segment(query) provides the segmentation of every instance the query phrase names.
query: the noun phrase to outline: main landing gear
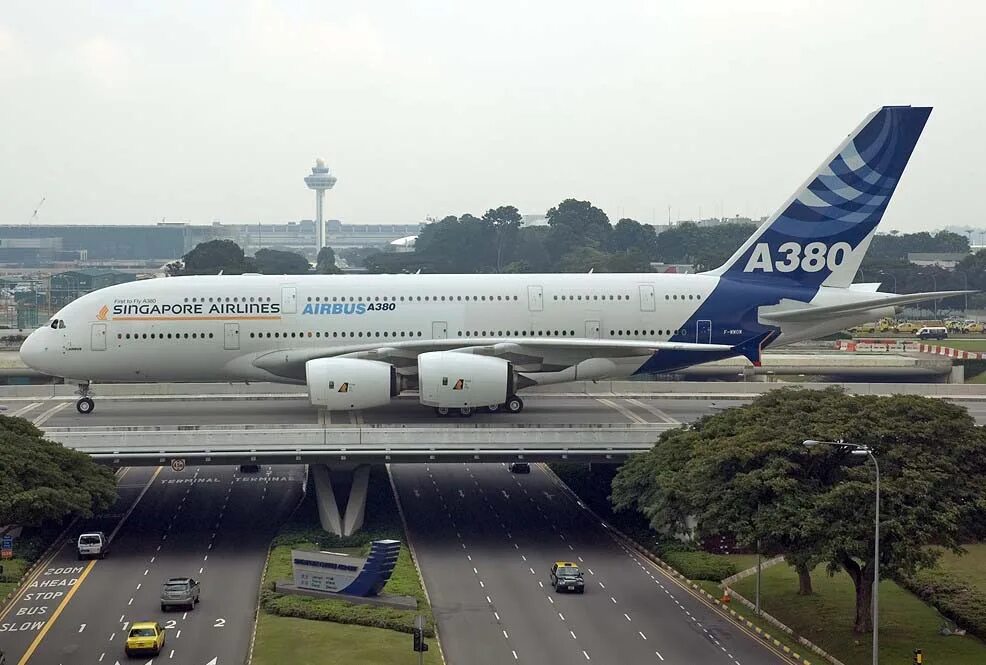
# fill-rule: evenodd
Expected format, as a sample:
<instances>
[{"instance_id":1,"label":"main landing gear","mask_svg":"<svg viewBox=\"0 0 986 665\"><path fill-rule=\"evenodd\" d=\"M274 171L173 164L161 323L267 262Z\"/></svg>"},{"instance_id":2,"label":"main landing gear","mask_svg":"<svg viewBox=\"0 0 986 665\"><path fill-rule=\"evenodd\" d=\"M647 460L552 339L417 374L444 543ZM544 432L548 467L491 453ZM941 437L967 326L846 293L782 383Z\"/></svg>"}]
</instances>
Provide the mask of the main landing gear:
<instances>
[{"instance_id":1,"label":"main landing gear","mask_svg":"<svg viewBox=\"0 0 986 665\"><path fill-rule=\"evenodd\" d=\"M81 414L86 415L90 414L94 409L94 400L90 397L91 393L91 388L89 383L79 384L78 394L80 397L76 404L77 411Z\"/></svg>"},{"instance_id":2,"label":"main landing gear","mask_svg":"<svg viewBox=\"0 0 986 665\"><path fill-rule=\"evenodd\" d=\"M512 414L520 413L524 407L523 401L514 394L505 403L491 405L485 408L486 412L493 413L503 410ZM434 407L435 414L440 417L446 417L455 412L462 417L471 417L475 411L472 407L463 407L455 409L447 407Z\"/></svg>"}]
</instances>

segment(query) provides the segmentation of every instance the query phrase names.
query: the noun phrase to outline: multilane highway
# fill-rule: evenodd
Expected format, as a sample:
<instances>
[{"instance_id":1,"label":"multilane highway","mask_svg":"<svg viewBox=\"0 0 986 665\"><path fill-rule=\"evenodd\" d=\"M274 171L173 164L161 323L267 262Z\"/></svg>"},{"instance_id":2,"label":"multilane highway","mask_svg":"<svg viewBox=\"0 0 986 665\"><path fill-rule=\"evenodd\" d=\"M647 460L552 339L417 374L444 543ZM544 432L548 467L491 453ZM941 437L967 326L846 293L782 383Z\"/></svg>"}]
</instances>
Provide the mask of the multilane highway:
<instances>
[{"instance_id":1,"label":"multilane highway","mask_svg":"<svg viewBox=\"0 0 986 665\"><path fill-rule=\"evenodd\" d=\"M77 665L125 662L124 642L130 623L153 619L167 627L166 649L154 662L194 665L243 664L249 648L260 578L269 542L276 529L300 498L304 469L297 467L264 467L259 474L242 474L229 467L190 467L180 474L163 468L133 468L120 471L120 499L108 512L71 529L72 538L46 563L0 619L0 649L5 650L8 665ZM161 611L159 597L162 580L172 576L189 576L201 581L201 603L192 611ZM78 561L74 549L74 537L87 529L115 533L109 555L105 560Z\"/></svg>"},{"instance_id":2,"label":"multilane highway","mask_svg":"<svg viewBox=\"0 0 986 665\"><path fill-rule=\"evenodd\" d=\"M595 519L567 495L536 465L529 476L515 476L500 464L392 465L450 663L594 663L701 662L745 665L781 662L779 658L707 608L652 566L621 548ZM79 563L70 541L40 568L23 594L0 617L0 644L10 665L124 662L122 641L130 622L152 618L170 626L167 648L157 661L209 665L242 663L248 649L259 580L269 539L300 497L304 466L262 467L261 474L241 474L232 466L191 466L181 473L153 467L120 470L120 500L108 512L72 529L72 537L89 528L117 533L109 559ZM322 423L342 424L511 422L520 424L681 423L743 402L738 400L625 397L610 395L594 397L530 396L523 414L478 414L471 419L440 419L410 400L401 400L387 408L359 413L317 413L304 398L254 399L105 399L93 415L80 416L65 399L2 400L7 415L20 414L43 426L206 425ZM161 613L157 598L163 578L186 574L202 580L202 602L194 611ZM547 586L548 566L558 558L572 558L585 568L588 587L584 596L553 594ZM986 423L986 402L967 402L977 422Z\"/></svg>"},{"instance_id":3,"label":"multilane highway","mask_svg":"<svg viewBox=\"0 0 986 665\"><path fill-rule=\"evenodd\" d=\"M443 464L435 465L395 465L391 468L437 619L444 650L450 663L501 665L508 662L568 665L580 662L619 665L653 663L751 665L787 662L698 600L653 565L614 542L601 523L559 487L542 467L533 467L530 475L511 474L503 464ZM549 583L549 567L558 559L578 562L585 574L586 589L583 595L554 593Z\"/></svg>"}]
</instances>

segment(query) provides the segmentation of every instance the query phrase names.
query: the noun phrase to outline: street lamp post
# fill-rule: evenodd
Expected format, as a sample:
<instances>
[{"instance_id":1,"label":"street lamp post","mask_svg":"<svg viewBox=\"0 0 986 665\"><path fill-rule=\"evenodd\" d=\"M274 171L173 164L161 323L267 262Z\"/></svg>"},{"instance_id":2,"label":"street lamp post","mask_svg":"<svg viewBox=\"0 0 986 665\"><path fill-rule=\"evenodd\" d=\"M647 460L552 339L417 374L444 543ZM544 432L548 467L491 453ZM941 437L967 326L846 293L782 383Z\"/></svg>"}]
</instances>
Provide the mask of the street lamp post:
<instances>
[{"instance_id":1,"label":"street lamp post","mask_svg":"<svg viewBox=\"0 0 986 665\"><path fill-rule=\"evenodd\" d=\"M878 463L871 448L864 445L849 443L841 440L836 442L805 440L802 445L810 448L820 445L824 445L843 448L850 448L850 454L858 456L868 456L874 464L876 481L875 492L875 532L874 565L872 599L872 618L873 624L872 647L872 665L879 665L879 643L878 636L879 614L879 552L880 506L880 475Z\"/></svg>"}]
</instances>

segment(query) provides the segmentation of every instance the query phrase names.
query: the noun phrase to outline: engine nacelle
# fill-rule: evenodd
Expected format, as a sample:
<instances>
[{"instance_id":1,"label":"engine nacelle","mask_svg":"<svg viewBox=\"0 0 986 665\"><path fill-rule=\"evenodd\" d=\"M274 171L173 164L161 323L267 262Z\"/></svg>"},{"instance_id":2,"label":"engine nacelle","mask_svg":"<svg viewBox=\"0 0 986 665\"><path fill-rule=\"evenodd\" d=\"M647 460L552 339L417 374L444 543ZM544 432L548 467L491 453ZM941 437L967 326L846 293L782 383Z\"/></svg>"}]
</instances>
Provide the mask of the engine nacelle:
<instances>
[{"instance_id":1,"label":"engine nacelle","mask_svg":"<svg viewBox=\"0 0 986 665\"><path fill-rule=\"evenodd\" d=\"M452 408L489 406L503 404L514 393L514 375L511 363L500 358L455 352L431 352L418 355L419 400L423 405Z\"/></svg>"},{"instance_id":2,"label":"engine nacelle","mask_svg":"<svg viewBox=\"0 0 986 665\"><path fill-rule=\"evenodd\" d=\"M320 358L306 362L306 377L311 404L324 407L330 410L352 410L376 407L388 404L399 392L395 366L377 361L345 358Z\"/></svg>"}]
</instances>

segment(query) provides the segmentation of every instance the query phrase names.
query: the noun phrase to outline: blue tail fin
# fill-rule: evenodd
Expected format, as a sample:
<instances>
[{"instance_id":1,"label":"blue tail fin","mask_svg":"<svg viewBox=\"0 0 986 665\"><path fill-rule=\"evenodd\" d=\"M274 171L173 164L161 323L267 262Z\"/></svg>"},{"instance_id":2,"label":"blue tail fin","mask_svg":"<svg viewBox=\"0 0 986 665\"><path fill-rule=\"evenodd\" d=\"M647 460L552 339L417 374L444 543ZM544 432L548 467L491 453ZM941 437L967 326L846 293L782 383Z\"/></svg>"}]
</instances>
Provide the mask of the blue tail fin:
<instances>
[{"instance_id":1,"label":"blue tail fin","mask_svg":"<svg viewBox=\"0 0 986 665\"><path fill-rule=\"evenodd\" d=\"M869 115L778 212L771 216L724 265L710 273L730 278L756 281L788 279L807 287L830 286L847 286L851 283L928 118L932 108L890 106L881 108Z\"/></svg>"}]
</instances>

